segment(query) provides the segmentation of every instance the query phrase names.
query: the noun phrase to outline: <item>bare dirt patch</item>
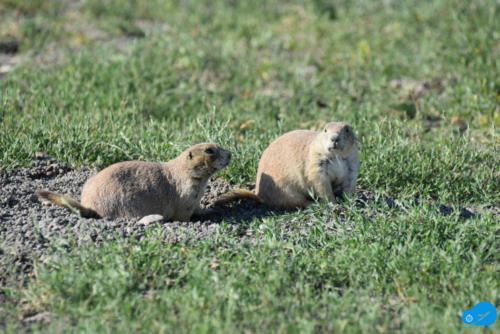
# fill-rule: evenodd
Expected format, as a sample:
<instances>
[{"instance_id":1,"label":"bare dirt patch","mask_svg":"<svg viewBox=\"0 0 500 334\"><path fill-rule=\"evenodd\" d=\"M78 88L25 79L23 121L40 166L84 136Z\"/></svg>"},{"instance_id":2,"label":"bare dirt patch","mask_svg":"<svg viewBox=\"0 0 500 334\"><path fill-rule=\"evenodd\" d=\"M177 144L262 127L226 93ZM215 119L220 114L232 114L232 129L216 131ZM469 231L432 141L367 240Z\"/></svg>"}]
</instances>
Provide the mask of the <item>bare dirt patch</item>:
<instances>
[{"instance_id":1,"label":"bare dirt patch","mask_svg":"<svg viewBox=\"0 0 500 334\"><path fill-rule=\"evenodd\" d=\"M242 203L231 208L219 208L211 209L206 216L196 217L190 222L156 222L149 224L137 223L142 218L132 219L87 219L81 218L65 209L55 206L45 206L40 203L33 191L43 188L66 194L78 199L83 185L88 178L96 172L86 169L77 170L40 153L29 168L16 168L0 174L0 287L6 284L13 271L19 274L30 274L33 269L33 259L38 259L43 262L50 250L55 247L72 248L91 243L97 244L118 238L135 238L141 241L149 229L162 227L162 238L167 242L176 242L188 240L199 240L216 234L222 220L228 221L226 229L237 233L242 221L246 221L272 214L268 209L255 203ZM207 207L213 204L217 197L231 188L224 179L214 179L209 182L205 195L202 200L202 206Z\"/></svg>"}]
</instances>

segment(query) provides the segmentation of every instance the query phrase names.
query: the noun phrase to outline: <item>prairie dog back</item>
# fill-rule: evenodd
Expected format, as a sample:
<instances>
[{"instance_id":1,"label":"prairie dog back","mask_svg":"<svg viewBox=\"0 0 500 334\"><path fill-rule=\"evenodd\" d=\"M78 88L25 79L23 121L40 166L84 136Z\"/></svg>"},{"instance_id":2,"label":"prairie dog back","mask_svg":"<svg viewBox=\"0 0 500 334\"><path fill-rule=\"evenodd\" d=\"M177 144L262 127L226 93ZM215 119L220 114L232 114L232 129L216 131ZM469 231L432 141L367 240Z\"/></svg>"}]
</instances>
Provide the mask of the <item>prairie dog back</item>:
<instances>
[{"instance_id":1,"label":"prairie dog back","mask_svg":"<svg viewBox=\"0 0 500 334\"><path fill-rule=\"evenodd\" d=\"M295 188L307 188L307 181L305 177L305 169L308 149L311 143L316 136L316 132L307 130L294 130L283 135L270 144L263 153L258 167L255 193L262 199L264 203L273 203L273 206L282 207L290 207L301 206L303 200L291 201L291 197L286 195L294 191Z\"/></svg>"},{"instance_id":2,"label":"prairie dog back","mask_svg":"<svg viewBox=\"0 0 500 334\"><path fill-rule=\"evenodd\" d=\"M91 207L102 216L113 217L130 217L133 212L133 217L153 214L158 214L165 215L164 208L168 207L168 199L175 199L176 186L169 171L164 169L161 163L136 161L116 163L104 169L96 175L90 178L85 184L82 190L81 200L81 204L87 207Z\"/></svg>"}]
</instances>

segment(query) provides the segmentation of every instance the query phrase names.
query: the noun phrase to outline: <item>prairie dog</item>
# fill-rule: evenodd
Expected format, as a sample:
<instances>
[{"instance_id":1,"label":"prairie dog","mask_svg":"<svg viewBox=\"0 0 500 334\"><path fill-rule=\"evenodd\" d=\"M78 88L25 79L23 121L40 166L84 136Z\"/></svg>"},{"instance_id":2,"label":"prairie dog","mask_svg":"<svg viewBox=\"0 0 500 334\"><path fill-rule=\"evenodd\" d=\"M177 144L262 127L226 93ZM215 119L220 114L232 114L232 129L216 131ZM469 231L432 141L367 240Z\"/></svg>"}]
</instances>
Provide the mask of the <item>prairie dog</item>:
<instances>
[{"instance_id":1,"label":"prairie dog","mask_svg":"<svg viewBox=\"0 0 500 334\"><path fill-rule=\"evenodd\" d=\"M162 215L165 220L187 221L195 211L200 212L200 200L204 193L209 177L228 165L231 159L231 152L213 143L202 143L190 147L177 157L167 162L153 162L129 161L113 164L87 180L83 187L80 203L70 198L45 190L36 190L38 197L67 208L87 218L116 217L139 217L154 214Z\"/></svg>"},{"instance_id":2,"label":"prairie dog","mask_svg":"<svg viewBox=\"0 0 500 334\"><path fill-rule=\"evenodd\" d=\"M259 163L257 177L255 193L247 190L241 189L223 195L216 204L224 204L234 199L241 198L249 198L273 207L283 209L303 208L314 202L310 195L310 190L321 199L335 201L335 195L352 193L355 189L359 165L357 142L352 128L349 124L342 122L333 122L326 124L321 132L306 130L297 130L286 133L271 143L263 153Z\"/></svg>"}]
</instances>

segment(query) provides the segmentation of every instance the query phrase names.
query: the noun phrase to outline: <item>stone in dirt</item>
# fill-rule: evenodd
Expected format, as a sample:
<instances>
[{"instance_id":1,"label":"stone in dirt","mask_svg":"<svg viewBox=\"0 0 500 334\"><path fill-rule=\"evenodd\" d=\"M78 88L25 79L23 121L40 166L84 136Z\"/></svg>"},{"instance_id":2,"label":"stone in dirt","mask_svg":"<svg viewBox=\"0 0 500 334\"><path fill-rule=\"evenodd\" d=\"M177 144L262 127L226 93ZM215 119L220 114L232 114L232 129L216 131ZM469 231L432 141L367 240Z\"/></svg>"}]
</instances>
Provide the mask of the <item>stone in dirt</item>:
<instances>
[{"instance_id":1,"label":"stone in dirt","mask_svg":"<svg viewBox=\"0 0 500 334\"><path fill-rule=\"evenodd\" d=\"M138 221L138 224L148 225L157 222L163 221L164 217L161 215L157 214L153 214L151 215L145 216Z\"/></svg>"}]
</instances>

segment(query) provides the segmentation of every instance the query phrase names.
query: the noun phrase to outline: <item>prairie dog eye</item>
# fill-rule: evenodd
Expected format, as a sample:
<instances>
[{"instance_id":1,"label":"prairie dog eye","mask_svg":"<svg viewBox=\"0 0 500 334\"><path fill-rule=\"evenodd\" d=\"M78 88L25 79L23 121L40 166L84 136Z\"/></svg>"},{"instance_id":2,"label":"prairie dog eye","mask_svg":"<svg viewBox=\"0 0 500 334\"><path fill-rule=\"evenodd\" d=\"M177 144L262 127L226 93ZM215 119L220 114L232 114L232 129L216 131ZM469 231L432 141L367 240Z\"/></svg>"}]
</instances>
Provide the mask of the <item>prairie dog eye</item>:
<instances>
[{"instance_id":1,"label":"prairie dog eye","mask_svg":"<svg viewBox=\"0 0 500 334\"><path fill-rule=\"evenodd\" d=\"M205 153L210 154L208 155L212 155L216 152L211 148L207 148L206 150L205 148Z\"/></svg>"}]
</instances>

